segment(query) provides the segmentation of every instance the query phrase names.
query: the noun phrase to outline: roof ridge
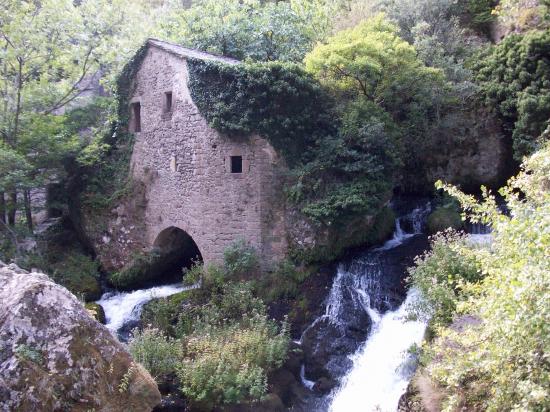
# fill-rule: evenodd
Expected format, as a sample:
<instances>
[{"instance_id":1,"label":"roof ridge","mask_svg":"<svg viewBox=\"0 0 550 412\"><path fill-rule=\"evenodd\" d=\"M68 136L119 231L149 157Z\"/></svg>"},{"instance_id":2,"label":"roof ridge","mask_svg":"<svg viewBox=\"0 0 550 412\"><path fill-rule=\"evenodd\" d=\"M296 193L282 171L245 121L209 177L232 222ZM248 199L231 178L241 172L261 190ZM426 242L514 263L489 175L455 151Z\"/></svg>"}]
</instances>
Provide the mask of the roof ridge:
<instances>
[{"instance_id":1,"label":"roof ridge","mask_svg":"<svg viewBox=\"0 0 550 412\"><path fill-rule=\"evenodd\" d=\"M148 38L145 44L151 45L183 58L193 58L197 59L204 60L216 61L228 64L236 64L241 63L240 61L235 59L223 56L215 55L210 53L195 49L188 48L177 44L153 38Z\"/></svg>"}]
</instances>

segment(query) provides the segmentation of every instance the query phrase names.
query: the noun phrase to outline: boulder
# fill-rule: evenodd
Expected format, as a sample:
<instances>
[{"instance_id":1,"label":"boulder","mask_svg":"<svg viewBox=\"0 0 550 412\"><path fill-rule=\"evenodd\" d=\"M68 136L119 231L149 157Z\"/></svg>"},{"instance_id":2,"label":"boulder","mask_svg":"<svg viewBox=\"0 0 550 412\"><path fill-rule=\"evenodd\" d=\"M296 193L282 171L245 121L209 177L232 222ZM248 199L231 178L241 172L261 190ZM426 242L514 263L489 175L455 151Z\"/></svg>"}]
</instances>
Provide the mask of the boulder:
<instances>
[{"instance_id":1,"label":"boulder","mask_svg":"<svg viewBox=\"0 0 550 412\"><path fill-rule=\"evenodd\" d=\"M100 304L94 302L90 302L85 304L85 307L89 314L95 319L99 322L103 324L106 324L106 317L105 312L103 308Z\"/></svg>"},{"instance_id":2,"label":"boulder","mask_svg":"<svg viewBox=\"0 0 550 412\"><path fill-rule=\"evenodd\" d=\"M134 362L125 348L105 327L94 320L83 306L68 290L52 281L45 274L25 272L14 265L7 266L0 261L0 411L54 411L59 410L108 412L125 411L151 411L161 400L157 385L151 377L141 366Z\"/></svg>"}]
</instances>

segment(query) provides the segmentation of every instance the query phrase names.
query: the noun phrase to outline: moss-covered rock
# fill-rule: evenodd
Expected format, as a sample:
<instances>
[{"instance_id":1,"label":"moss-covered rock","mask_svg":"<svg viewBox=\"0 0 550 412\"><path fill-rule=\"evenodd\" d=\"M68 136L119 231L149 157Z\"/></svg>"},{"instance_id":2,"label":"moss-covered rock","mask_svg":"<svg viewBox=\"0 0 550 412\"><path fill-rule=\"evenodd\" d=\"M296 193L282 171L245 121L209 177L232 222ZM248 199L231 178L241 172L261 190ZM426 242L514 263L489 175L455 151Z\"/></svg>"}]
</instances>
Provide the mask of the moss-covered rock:
<instances>
[{"instance_id":1,"label":"moss-covered rock","mask_svg":"<svg viewBox=\"0 0 550 412\"><path fill-rule=\"evenodd\" d=\"M117 272L110 274L109 279L110 283L119 290L133 290L142 288L148 286L160 273L164 271L167 265L166 261L166 257L154 249L153 251L136 255L129 264Z\"/></svg>"},{"instance_id":2,"label":"moss-covered rock","mask_svg":"<svg viewBox=\"0 0 550 412\"><path fill-rule=\"evenodd\" d=\"M384 207L374 216L367 216L358 218L351 221L345 227L337 226L321 228L317 233L313 233L308 241L296 244L291 241L290 255L293 260L306 264L331 262L342 256L347 249L359 246L366 246L380 244L391 236L395 227L395 213L388 207Z\"/></svg>"},{"instance_id":3,"label":"moss-covered rock","mask_svg":"<svg viewBox=\"0 0 550 412\"><path fill-rule=\"evenodd\" d=\"M104 310L102 306L94 302L90 302L85 304L85 307L89 314L100 323L105 324L106 322L106 318Z\"/></svg>"},{"instance_id":4,"label":"moss-covered rock","mask_svg":"<svg viewBox=\"0 0 550 412\"><path fill-rule=\"evenodd\" d=\"M450 205L448 206L442 206L437 208L428 216L427 221L427 228L429 233L432 234L445 230L449 228L456 229L460 229L463 225L460 213L455 207Z\"/></svg>"},{"instance_id":5,"label":"moss-covered rock","mask_svg":"<svg viewBox=\"0 0 550 412\"><path fill-rule=\"evenodd\" d=\"M77 299L64 288L56 284L45 274L35 272L29 273L20 269L14 265L6 266L0 262L0 337L1 346L0 367L2 374L0 387L3 411L41 411L70 410L76 412L95 411L122 411L149 412L160 403L161 398L155 381L142 367L134 362L127 350L106 328L92 319Z\"/></svg>"}]
</instances>

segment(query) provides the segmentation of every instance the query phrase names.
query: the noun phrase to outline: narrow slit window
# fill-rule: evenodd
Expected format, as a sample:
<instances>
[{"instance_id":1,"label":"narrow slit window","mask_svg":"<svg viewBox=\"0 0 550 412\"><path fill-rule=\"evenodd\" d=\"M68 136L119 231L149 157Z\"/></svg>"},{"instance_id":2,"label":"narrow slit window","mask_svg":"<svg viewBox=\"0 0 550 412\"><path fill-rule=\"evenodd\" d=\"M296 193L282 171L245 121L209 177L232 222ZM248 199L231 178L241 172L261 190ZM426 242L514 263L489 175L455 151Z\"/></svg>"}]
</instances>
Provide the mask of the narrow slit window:
<instances>
[{"instance_id":1,"label":"narrow slit window","mask_svg":"<svg viewBox=\"0 0 550 412\"><path fill-rule=\"evenodd\" d=\"M242 173L243 171L243 165L242 156L231 156L231 173Z\"/></svg>"},{"instance_id":2,"label":"narrow slit window","mask_svg":"<svg viewBox=\"0 0 550 412\"><path fill-rule=\"evenodd\" d=\"M172 110L172 93L171 91L165 93L164 104L164 112L167 113L171 112Z\"/></svg>"},{"instance_id":3,"label":"narrow slit window","mask_svg":"<svg viewBox=\"0 0 550 412\"><path fill-rule=\"evenodd\" d=\"M139 102L135 103L131 103L131 109L133 117L133 132L141 132L141 106Z\"/></svg>"}]
</instances>

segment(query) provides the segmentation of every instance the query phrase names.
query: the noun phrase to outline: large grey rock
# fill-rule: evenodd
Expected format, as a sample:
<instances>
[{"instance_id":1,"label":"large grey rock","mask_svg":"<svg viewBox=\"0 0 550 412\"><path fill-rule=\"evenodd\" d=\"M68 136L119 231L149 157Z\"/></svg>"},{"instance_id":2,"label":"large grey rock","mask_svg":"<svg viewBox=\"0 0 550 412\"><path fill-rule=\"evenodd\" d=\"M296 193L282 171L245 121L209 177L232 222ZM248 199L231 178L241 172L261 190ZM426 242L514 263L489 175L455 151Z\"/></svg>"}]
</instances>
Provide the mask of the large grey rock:
<instances>
[{"instance_id":1,"label":"large grey rock","mask_svg":"<svg viewBox=\"0 0 550 412\"><path fill-rule=\"evenodd\" d=\"M131 411L135 412L150 411L160 402L160 395L156 383L144 369L134 362L123 345L116 340L104 326L92 319L79 301L67 290L51 281L44 273L28 273L14 265L7 266L0 261L0 411L7 411Z\"/></svg>"}]
</instances>

